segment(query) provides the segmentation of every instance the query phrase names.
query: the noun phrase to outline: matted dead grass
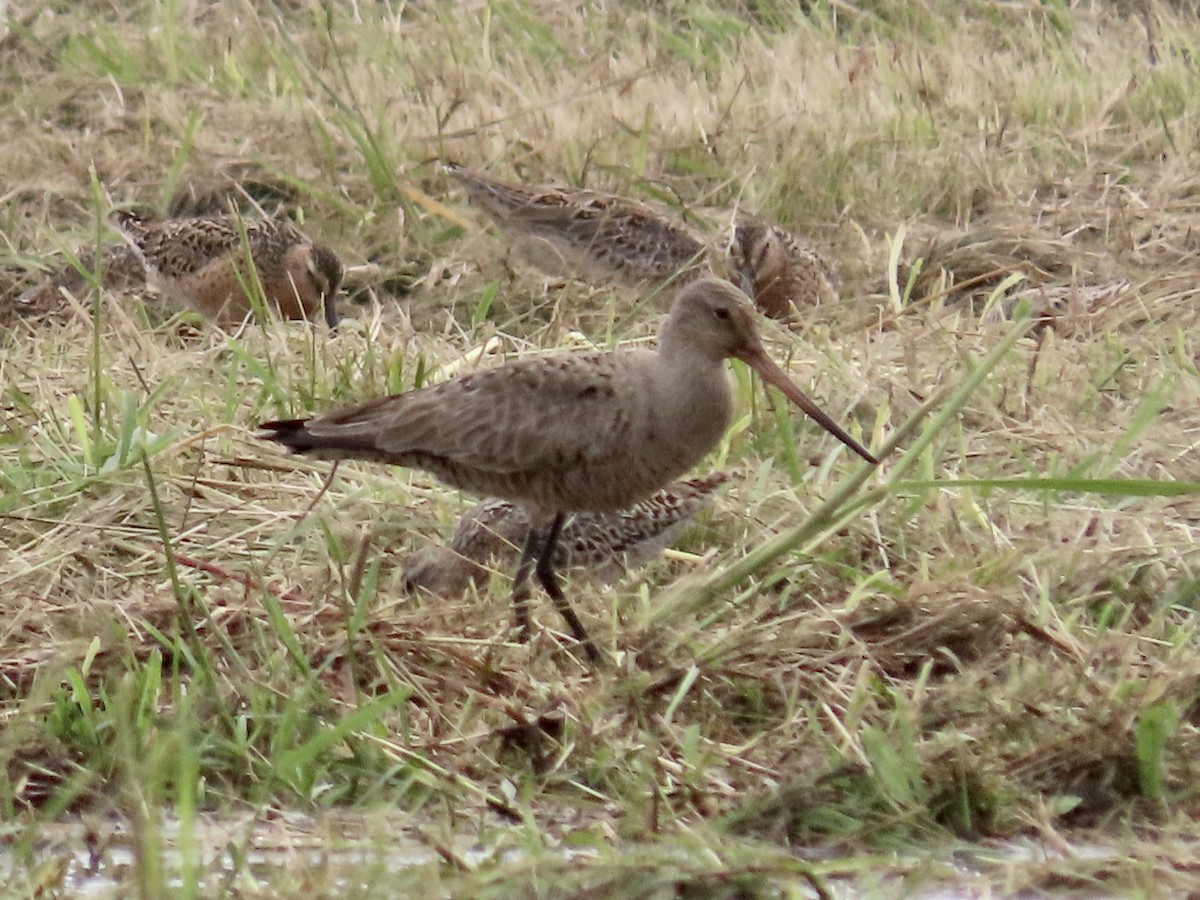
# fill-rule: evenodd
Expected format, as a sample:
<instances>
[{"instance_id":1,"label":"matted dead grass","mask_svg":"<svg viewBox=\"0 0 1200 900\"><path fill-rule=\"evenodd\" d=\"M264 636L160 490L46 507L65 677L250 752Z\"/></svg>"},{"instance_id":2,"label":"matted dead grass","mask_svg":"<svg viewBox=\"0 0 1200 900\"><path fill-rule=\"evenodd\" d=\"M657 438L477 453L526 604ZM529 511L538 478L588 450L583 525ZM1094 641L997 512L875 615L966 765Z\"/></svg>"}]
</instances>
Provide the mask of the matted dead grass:
<instances>
[{"instance_id":1,"label":"matted dead grass","mask_svg":"<svg viewBox=\"0 0 1200 900\"><path fill-rule=\"evenodd\" d=\"M836 15L682 5L463 4L447 7L186 4L120 10L100 4L24 13L0 45L5 64L0 344L0 697L6 722L4 803L34 823L75 811L136 817L148 799L178 806L186 782L208 809L403 806L455 833L486 832L484 810L602 850L594 866L541 861L561 891L643 884L650 856L605 855L603 848L679 840L677 887L717 876L705 835L723 847L722 863L760 888L798 877L781 860L821 856L826 876L861 873L855 855L898 845L916 856L953 842L1031 834L1048 843L1118 842L1131 863L980 869L991 884L1045 891L1059 885L1170 891L1190 874L1162 837L1195 827L1199 655L1195 647L1200 408L1197 374L1196 23L1184 10L1149 2L1138 15L1084 6L1052 14L1032 4L837 8ZM930 416L1012 330L1023 299L1039 319L893 480L911 436L852 502L863 505L830 532L724 583L748 552L802 527L856 468L806 424L785 418L738 372L741 422L711 461L736 475L676 554L607 589L572 581L571 595L615 667L588 672L544 603L532 646L505 645L509 582L498 574L480 595L438 604L402 594L401 554L447 536L470 502L418 473L345 463L337 471L285 457L254 439L255 425L544 350L645 340L662 320L663 300L544 280L513 256L435 167L439 156L534 180L589 185L646 199L715 231L741 208L807 234L843 275L843 302L811 309L799 330L763 324L771 347L826 408L880 445L933 398ZM342 333L272 321L230 336L124 292L102 291L96 317L87 291L46 320L13 316L15 297L73 254L113 239L103 222L114 203L182 214L225 206L232 186L287 209L359 271ZM464 891L500 893L530 873L446 856ZM962 875L896 862L896 878L962 885ZM564 830L562 807L582 810Z\"/></svg>"}]
</instances>

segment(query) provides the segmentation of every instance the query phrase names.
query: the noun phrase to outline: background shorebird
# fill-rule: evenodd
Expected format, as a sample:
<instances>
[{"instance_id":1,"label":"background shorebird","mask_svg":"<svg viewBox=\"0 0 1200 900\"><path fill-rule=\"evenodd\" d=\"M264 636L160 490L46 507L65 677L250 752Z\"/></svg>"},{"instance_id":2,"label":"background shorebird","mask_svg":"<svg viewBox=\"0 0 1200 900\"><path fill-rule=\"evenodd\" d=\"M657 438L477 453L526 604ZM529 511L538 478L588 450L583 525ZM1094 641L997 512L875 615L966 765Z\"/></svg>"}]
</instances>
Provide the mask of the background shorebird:
<instances>
[{"instance_id":1,"label":"background shorebird","mask_svg":"<svg viewBox=\"0 0 1200 900\"><path fill-rule=\"evenodd\" d=\"M662 285L689 279L704 269L707 246L702 239L642 203L607 193L542 185L527 185L496 179L454 163L445 163L443 168L465 188L471 200L514 240L519 252L535 266L557 277L578 277L595 284L619 283L628 286Z\"/></svg>"},{"instance_id":2,"label":"background shorebird","mask_svg":"<svg viewBox=\"0 0 1200 900\"><path fill-rule=\"evenodd\" d=\"M72 264L62 265L38 284L23 291L16 299L14 307L18 317L29 319L38 319L57 316L70 310L70 303L63 294L68 293L81 300L95 282L106 291L121 291L135 289L145 285L145 268L137 253L123 242L102 248L99 252L80 251Z\"/></svg>"},{"instance_id":3,"label":"background shorebird","mask_svg":"<svg viewBox=\"0 0 1200 900\"><path fill-rule=\"evenodd\" d=\"M315 244L288 219L226 215L147 221L128 213L117 213L116 219L124 237L145 265L147 282L169 297L225 327L237 326L252 309L247 290L252 280L244 261L248 251L267 303L286 319L312 319L321 315L332 329L338 323L335 296L341 281L342 265L331 249Z\"/></svg>"},{"instance_id":4,"label":"background shorebird","mask_svg":"<svg viewBox=\"0 0 1200 900\"><path fill-rule=\"evenodd\" d=\"M836 278L824 260L798 236L774 225L751 223L735 225L730 239L717 245L643 204L611 194L543 185L528 185L499 180L454 163L445 163L445 170L464 187L472 201L512 238L523 256L547 273L561 277L573 276L597 284L617 282L629 285L679 286L718 268L742 289L765 315L781 319L792 319L795 309L838 298Z\"/></svg>"},{"instance_id":5,"label":"background shorebird","mask_svg":"<svg viewBox=\"0 0 1200 900\"><path fill-rule=\"evenodd\" d=\"M425 469L453 487L522 504L531 524L514 581L513 600L520 639L530 635L528 600L531 568L593 662L601 657L559 587L555 575L555 551L565 516L571 512L620 510L647 497L697 464L721 439L732 416L732 397L723 360L739 358L863 458L875 464L875 458L813 403L767 355L756 332L753 312L742 293L728 282L712 278L696 281L680 291L660 332L658 349L587 353L519 361L406 393L380 398L314 418L264 423L265 437L298 452L329 459L357 458Z\"/></svg>"},{"instance_id":6,"label":"background shorebird","mask_svg":"<svg viewBox=\"0 0 1200 900\"><path fill-rule=\"evenodd\" d=\"M712 494L730 478L724 471L672 484L647 499L617 512L580 512L565 518L553 562L556 569L585 568L590 576L603 583L614 579L624 572L646 564L669 546L693 517L711 501ZM523 508L507 500L493 498L479 503L463 514L447 546L430 546L411 554L405 565L404 587L411 592L425 591L444 598L460 596L471 584L481 587L495 566L515 563L531 524Z\"/></svg>"},{"instance_id":7,"label":"background shorebird","mask_svg":"<svg viewBox=\"0 0 1200 900\"><path fill-rule=\"evenodd\" d=\"M832 270L821 256L798 236L777 226L756 222L736 224L725 248L728 270L739 279L739 284L764 314L777 319L793 319L798 309L827 302L836 302L838 298L838 282Z\"/></svg>"}]
</instances>

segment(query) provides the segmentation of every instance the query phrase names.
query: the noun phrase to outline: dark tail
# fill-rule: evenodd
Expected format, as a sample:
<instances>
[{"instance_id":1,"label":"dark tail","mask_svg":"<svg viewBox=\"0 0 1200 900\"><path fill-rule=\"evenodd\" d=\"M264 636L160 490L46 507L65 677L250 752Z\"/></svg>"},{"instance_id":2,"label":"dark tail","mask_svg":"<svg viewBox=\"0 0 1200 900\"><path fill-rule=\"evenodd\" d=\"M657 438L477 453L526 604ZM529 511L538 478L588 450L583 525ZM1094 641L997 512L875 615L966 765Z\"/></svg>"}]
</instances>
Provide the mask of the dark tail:
<instances>
[{"instance_id":1,"label":"dark tail","mask_svg":"<svg viewBox=\"0 0 1200 900\"><path fill-rule=\"evenodd\" d=\"M301 453L318 447L320 444L308 430L306 426L309 419L294 419L261 423L259 427L264 431L257 436L262 439L276 442L295 452Z\"/></svg>"},{"instance_id":2,"label":"dark tail","mask_svg":"<svg viewBox=\"0 0 1200 900\"><path fill-rule=\"evenodd\" d=\"M295 453L307 454L320 459L362 459L388 462L389 458L375 449L375 434L320 433L314 434L307 426L313 419L295 419L262 423L259 427L264 430L257 437L278 443Z\"/></svg>"}]
</instances>

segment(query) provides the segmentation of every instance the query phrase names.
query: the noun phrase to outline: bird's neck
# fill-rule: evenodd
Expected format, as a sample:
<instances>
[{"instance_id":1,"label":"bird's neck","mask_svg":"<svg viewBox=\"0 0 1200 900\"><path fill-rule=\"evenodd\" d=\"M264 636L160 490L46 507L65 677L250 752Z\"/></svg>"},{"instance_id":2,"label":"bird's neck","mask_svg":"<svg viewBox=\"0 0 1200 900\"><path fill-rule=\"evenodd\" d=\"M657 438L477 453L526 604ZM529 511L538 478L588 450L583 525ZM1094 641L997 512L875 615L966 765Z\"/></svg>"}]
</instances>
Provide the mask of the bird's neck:
<instances>
[{"instance_id":1,"label":"bird's neck","mask_svg":"<svg viewBox=\"0 0 1200 900\"><path fill-rule=\"evenodd\" d=\"M655 408L660 425L675 436L674 441L681 446L695 444L697 458L688 464L687 469L715 444L728 426L732 408L732 398L723 360L698 353L692 348L666 343L658 352L658 372L654 380Z\"/></svg>"},{"instance_id":2,"label":"bird's neck","mask_svg":"<svg viewBox=\"0 0 1200 900\"><path fill-rule=\"evenodd\" d=\"M715 369L721 367L723 360L698 351L698 347L676 328L674 322L669 319L661 330L658 342L658 354L664 365L693 370L697 368Z\"/></svg>"}]
</instances>

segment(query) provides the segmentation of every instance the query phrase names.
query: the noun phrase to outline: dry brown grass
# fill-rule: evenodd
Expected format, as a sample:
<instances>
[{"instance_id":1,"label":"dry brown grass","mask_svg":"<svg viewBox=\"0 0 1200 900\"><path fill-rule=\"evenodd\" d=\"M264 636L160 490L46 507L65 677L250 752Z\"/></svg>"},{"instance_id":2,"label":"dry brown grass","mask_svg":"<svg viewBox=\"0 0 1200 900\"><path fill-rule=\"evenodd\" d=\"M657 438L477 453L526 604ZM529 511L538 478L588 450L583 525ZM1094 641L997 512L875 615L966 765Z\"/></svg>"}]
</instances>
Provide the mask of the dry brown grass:
<instances>
[{"instance_id":1,"label":"dry brown grass","mask_svg":"<svg viewBox=\"0 0 1200 900\"><path fill-rule=\"evenodd\" d=\"M453 891L499 894L541 871L552 893L736 884L750 892L802 880L795 859L819 856L825 877L853 876L865 889L968 884L942 851L953 842L1035 835L1053 861L976 860L975 871L998 891L1168 891L1188 885L1187 836L1196 826L1196 543L1200 501L1176 483L1200 484L1197 360L1197 25L1184 9L1162 3L1063 9L1016 3L944 7L836 3L836 22L770 6L484 4L334 7L188 3L8 10L16 26L3 38L1 310L70 252L112 239L103 222L113 203L187 212L223 204L231 180L287 206L351 265L371 263L342 334L271 322L233 337L108 291L95 320L86 301L47 322L0 317L0 617L6 805L26 805L24 842L67 809L137 818L160 805L213 809L408 807L430 833L521 850L521 862L467 863L439 839ZM426 604L402 596L399 554L445 536L469 502L416 473L344 464L319 498L327 469L279 456L252 437L257 421L414 386L498 336L504 355L646 338L661 320L661 301L544 280L511 256L432 164L441 156L533 180L583 184L647 199L716 230L740 207L809 235L844 277L842 304L813 309L798 334L766 323L768 339L835 418L854 420L877 447L933 396L945 398L1010 331L1019 291L1050 319L1016 342L898 479L893 456L854 516L804 553L786 551L726 585L745 553L800 528L855 468L804 424L785 421L739 376L744 421L713 458L739 475L683 544L696 558L660 562L611 589L573 586L579 608L618 666L593 674L572 659L548 607L531 648L499 643L509 615L505 578L461 602ZM565 840L601 849L592 866L540 856ZM887 876L862 869L877 848L906 849ZM1115 852L1072 860L1069 848L1095 844ZM144 863L158 846L142 831L134 851ZM134 880L153 889L156 875L143 864ZM524 818L515 838L495 824Z\"/></svg>"}]
</instances>

